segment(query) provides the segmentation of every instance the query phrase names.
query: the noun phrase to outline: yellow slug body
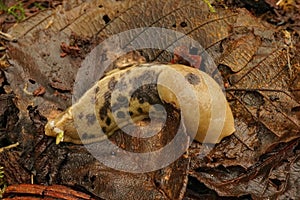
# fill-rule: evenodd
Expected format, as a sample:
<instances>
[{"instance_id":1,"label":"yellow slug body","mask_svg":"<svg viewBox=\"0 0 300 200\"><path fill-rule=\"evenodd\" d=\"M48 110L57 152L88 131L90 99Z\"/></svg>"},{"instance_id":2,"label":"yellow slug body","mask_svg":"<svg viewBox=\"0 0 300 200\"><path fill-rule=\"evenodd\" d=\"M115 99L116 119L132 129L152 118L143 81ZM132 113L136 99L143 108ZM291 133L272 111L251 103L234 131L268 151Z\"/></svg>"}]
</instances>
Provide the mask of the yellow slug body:
<instances>
[{"instance_id":1,"label":"yellow slug body","mask_svg":"<svg viewBox=\"0 0 300 200\"><path fill-rule=\"evenodd\" d=\"M77 144L98 142L111 135L117 130L127 125L129 119L134 123L149 117L149 113L154 105L159 105L170 104L177 110L185 110L184 122L187 132L191 131L197 124L195 140L207 143L218 143L223 138L234 132L234 122L231 110L222 91L216 82L208 75L200 70L183 65L175 64L165 64L152 63L148 64L138 64L127 68L114 70L101 79L74 104L64 112L58 116L53 120L49 120L45 127L45 135L57 137L57 144L61 141L70 142ZM93 131L91 128L96 124L100 126L103 132ZM189 100L189 92L194 94L196 98ZM164 113L159 111L159 107L153 107L157 109L156 116ZM180 98L185 98L185 103L179 102ZM169 86L174 88L174 92L170 90ZM192 89L187 91L187 86ZM173 76L174 72L179 76ZM81 131L77 131L79 126Z\"/></svg>"}]
</instances>

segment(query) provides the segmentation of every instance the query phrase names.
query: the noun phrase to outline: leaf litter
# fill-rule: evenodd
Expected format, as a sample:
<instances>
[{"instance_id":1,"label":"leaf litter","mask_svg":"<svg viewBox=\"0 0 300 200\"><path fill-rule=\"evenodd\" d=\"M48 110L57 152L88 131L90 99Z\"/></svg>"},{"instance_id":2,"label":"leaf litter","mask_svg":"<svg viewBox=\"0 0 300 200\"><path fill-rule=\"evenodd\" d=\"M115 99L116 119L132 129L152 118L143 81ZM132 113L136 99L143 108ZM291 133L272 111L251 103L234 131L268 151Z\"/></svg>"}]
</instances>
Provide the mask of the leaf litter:
<instances>
[{"instance_id":1,"label":"leaf litter","mask_svg":"<svg viewBox=\"0 0 300 200\"><path fill-rule=\"evenodd\" d=\"M66 144L59 146L49 143L50 139L43 136L42 126L36 129L38 134L34 137L33 146L22 153L37 156L20 159L33 164L25 167L29 171L35 170L37 183L62 184L72 185L79 182L81 187L104 199L117 198L131 194L133 198L141 198L154 193L164 199L189 197L192 186L186 190L187 173L191 180L197 180L221 196L247 196L252 198L273 197L281 199L299 196L298 186L299 154L299 73L299 35L291 34L289 39L293 44L287 43L287 38L284 31L262 21L244 9L229 9L217 8L215 13L211 13L202 1L167 1L161 2L156 0L144 1L95 1L79 2L67 8L59 7L57 11L49 10L42 11L10 29L9 33L19 41L9 44L10 63L14 66L5 71L8 81L17 97L17 105L23 119L28 122L28 104L36 107L29 113L36 112L46 117L52 110L63 109L70 105L73 82L80 63L90 49L113 34L139 27L164 27L184 33L198 41L212 57L220 70L226 84L226 95L234 114L236 132L213 148L194 143L191 147L188 154L190 160L188 168L186 157L182 157L171 166L161 171L159 179L156 172L145 175L133 175L126 173L116 173L98 163L81 147ZM66 56L61 58L61 43L72 44L70 40L72 34L89 40L88 49L77 56ZM171 61L172 54L158 50L142 50L141 53L150 61ZM32 79L46 90L43 96L27 96L23 91L25 83ZM165 176L168 170L177 175L180 181L173 178L167 183L156 182ZM217 71L212 71L204 64L201 68L213 76ZM145 182L147 176L155 186L141 186ZM86 166L79 168L79 175L75 177L68 173L78 169L80 165ZM202 148L211 150L204 157L200 157ZM20 183L20 180L11 177L10 184ZM108 183L111 179L115 180L107 188L102 186ZM100 170L105 179L95 176ZM192 191L201 197L201 189ZM131 191L125 188L136 185ZM25 131L25 135L30 135L30 131ZM138 32L132 39L138 37ZM20 60L26 56L26 61ZM146 191L150 187L152 192ZM120 191L114 194L114 190Z\"/></svg>"}]
</instances>

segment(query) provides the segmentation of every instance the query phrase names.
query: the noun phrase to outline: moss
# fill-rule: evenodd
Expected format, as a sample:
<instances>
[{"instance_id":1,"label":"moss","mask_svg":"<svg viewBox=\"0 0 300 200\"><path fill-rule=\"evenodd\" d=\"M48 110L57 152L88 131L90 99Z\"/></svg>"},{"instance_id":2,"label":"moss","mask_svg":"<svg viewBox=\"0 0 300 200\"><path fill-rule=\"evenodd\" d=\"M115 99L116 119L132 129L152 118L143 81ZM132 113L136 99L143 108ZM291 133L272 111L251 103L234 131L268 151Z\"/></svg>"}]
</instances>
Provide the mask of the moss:
<instances>
[{"instance_id":1,"label":"moss","mask_svg":"<svg viewBox=\"0 0 300 200\"><path fill-rule=\"evenodd\" d=\"M19 3L15 5L10 7L7 9L7 13L15 17L17 21L21 21L25 19L26 18L25 13L25 11L23 7L23 4L19 2Z\"/></svg>"},{"instance_id":2,"label":"moss","mask_svg":"<svg viewBox=\"0 0 300 200\"><path fill-rule=\"evenodd\" d=\"M25 19L26 18L25 11L25 10L22 3L20 2L19 2L16 4L12 6L8 7L4 4L3 0L0 0L0 10L5 12L10 15L14 16L17 21L21 21Z\"/></svg>"}]
</instances>

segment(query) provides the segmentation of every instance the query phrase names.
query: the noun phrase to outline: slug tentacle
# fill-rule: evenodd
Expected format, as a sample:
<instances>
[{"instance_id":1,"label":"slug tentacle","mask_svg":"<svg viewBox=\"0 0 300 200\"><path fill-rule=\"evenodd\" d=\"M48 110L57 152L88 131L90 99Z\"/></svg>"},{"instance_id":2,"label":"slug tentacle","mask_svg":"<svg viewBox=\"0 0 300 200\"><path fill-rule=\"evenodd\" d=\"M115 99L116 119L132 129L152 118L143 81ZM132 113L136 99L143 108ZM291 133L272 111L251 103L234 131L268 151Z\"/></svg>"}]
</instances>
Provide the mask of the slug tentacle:
<instances>
[{"instance_id":1,"label":"slug tentacle","mask_svg":"<svg viewBox=\"0 0 300 200\"><path fill-rule=\"evenodd\" d=\"M63 141L79 144L84 143L90 143L100 141L111 135L117 130L131 124L136 125L137 122L149 117L149 115L163 121L167 118L165 111L161 105L169 104L181 112L181 117L188 133L196 129L195 140L206 143L218 143L223 138L234 132L234 122L231 110L222 91L217 83L207 74L197 69L177 64L161 64L153 63L151 64L141 64L116 70L112 72L108 73L80 98L73 106L53 120L49 120L45 128L45 135L57 137L63 133ZM94 127L101 127L101 131ZM151 128L151 124L147 127Z\"/></svg>"}]
</instances>

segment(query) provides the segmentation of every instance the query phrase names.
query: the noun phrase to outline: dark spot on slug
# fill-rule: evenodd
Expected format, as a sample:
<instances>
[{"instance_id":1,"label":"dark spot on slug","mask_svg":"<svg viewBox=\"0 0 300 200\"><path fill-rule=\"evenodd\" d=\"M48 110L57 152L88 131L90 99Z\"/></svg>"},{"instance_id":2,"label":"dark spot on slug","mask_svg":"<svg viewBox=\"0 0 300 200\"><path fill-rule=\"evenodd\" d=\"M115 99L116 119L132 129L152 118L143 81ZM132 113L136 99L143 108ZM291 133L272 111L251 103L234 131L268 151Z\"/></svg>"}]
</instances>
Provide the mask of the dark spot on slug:
<instances>
[{"instance_id":1,"label":"dark spot on slug","mask_svg":"<svg viewBox=\"0 0 300 200\"><path fill-rule=\"evenodd\" d=\"M111 96L111 92L110 91L106 91L108 92L105 92L104 97L105 102L110 100Z\"/></svg>"},{"instance_id":2,"label":"dark spot on slug","mask_svg":"<svg viewBox=\"0 0 300 200\"><path fill-rule=\"evenodd\" d=\"M105 117L107 113L107 109L104 105L103 107L101 107L100 111L99 115L100 113L100 119L103 120L104 120Z\"/></svg>"},{"instance_id":3,"label":"dark spot on slug","mask_svg":"<svg viewBox=\"0 0 300 200\"><path fill-rule=\"evenodd\" d=\"M120 118L125 118L125 113L122 111L118 111L117 113L117 117Z\"/></svg>"},{"instance_id":4,"label":"dark spot on slug","mask_svg":"<svg viewBox=\"0 0 300 200\"><path fill-rule=\"evenodd\" d=\"M96 95L99 91L101 89L97 86L95 89L95 93Z\"/></svg>"},{"instance_id":5,"label":"dark spot on slug","mask_svg":"<svg viewBox=\"0 0 300 200\"><path fill-rule=\"evenodd\" d=\"M82 119L84 115L83 115L82 111L78 116L79 119Z\"/></svg>"},{"instance_id":6,"label":"dark spot on slug","mask_svg":"<svg viewBox=\"0 0 300 200\"><path fill-rule=\"evenodd\" d=\"M111 120L108 116L105 122L108 127L111 123Z\"/></svg>"},{"instance_id":7,"label":"dark spot on slug","mask_svg":"<svg viewBox=\"0 0 300 200\"><path fill-rule=\"evenodd\" d=\"M91 96L90 102L93 106L96 102L96 97L94 95L92 98Z\"/></svg>"},{"instance_id":8,"label":"dark spot on slug","mask_svg":"<svg viewBox=\"0 0 300 200\"><path fill-rule=\"evenodd\" d=\"M131 98L134 100L135 99L140 103L138 104L142 104L146 102L147 102L152 105L161 102L157 91L157 87L156 84L145 84L147 85L142 85L141 87L134 91Z\"/></svg>"},{"instance_id":9,"label":"dark spot on slug","mask_svg":"<svg viewBox=\"0 0 300 200\"><path fill-rule=\"evenodd\" d=\"M106 127L102 127L103 134L104 133L108 132L107 131Z\"/></svg>"},{"instance_id":10,"label":"dark spot on slug","mask_svg":"<svg viewBox=\"0 0 300 200\"><path fill-rule=\"evenodd\" d=\"M145 73L141 74L135 78L134 79L134 83L138 84L136 85L141 85L141 86L146 84L147 83L155 83L157 82L158 72L157 72L154 70L147 70Z\"/></svg>"},{"instance_id":11,"label":"dark spot on slug","mask_svg":"<svg viewBox=\"0 0 300 200\"><path fill-rule=\"evenodd\" d=\"M84 133L82 136L83 141L84 140L92 138L93 138L97 137L93 134Z\"/></svg>"},{"instance_id":12,"label":"dark spot on slug","mask_svg":"<svg viewBox=\"0 0 300 200\"><path fill-rule=\"evenodd\" d=\"M123 107L125 107L125 108L129 106L129 103L127 97L123 96L118 96L117 98L117 102L112 105L112 108L115 110L117 110Z\"/></svg>"},{"instance_id":13,"label":"dark spot on slug","mask_svg":"<svg viewBox=\"0 0 300 200\"><path fill-rule=\"evenodd\" d=\"M93 125L94 124L96 120L96 116L93 114L88 114L84 117L86 118L89 125Z\"/></svg>"},{"instance_id":14,"label":"dark spot on slug","mask_svg":"<svg viewBox=\"0 0 300 200\"><path fill-rule=\"evenodd\" d=\"M100 119L103 120L104 120L107 115L108 111L112 110L111 109L110 101L111 97L111 92L107 91L104 95L104 104L100 109L99 113L100 115Z\"/></svg>"},{"instance_id":15,"label":"dark spot on slug","mask_svg":"<svg viewBox=\"0 0 300 200\"><path fill-rule=\"evenodd\" d=\"M117 99L117 101L123 104L128 104L128 99L124 96L119 96Z\"/></svg>"},{"instance_id":16,"label":"dark spot on slug","mask_svg":"<svg viewBox=\"0 0 300 200\"><path fill-rule=\"evenodd\" d=\"M140 97L138 100L140 104L143 104L145 102L143 97Z\"/></svg>"},{"instance_id":17,"label":"dark spot on slug","mask_svg":"<svg viewBox=\"0 0 300 200\"><path fill-rule=\"evenodd\" d=\"M128 87L127 78L126 79L123 75L123 77L119 79L119 81L117 85L117 88L114 89L121 91L119 92L124 91L126 91Z\"/></svg>"},{"instance_id":18,"label":"dark spot on slug","mask_svg":"<svg viewBox=\"0 0 300 200\"><path fill-rule=\"evenodd\" d=\"M200 79L197 75L190 73L188 73L185 77L188 82L193 85L196 85L200 83Z\"/></svg>"},{"instance_id":19,"label":"dark spot on slug","mask_svg":"<svg viewBox=\"0 0 300 200\"><path fill-rule=\"evenodd\" d=\"M140 106L137 110L137 112L142 113L143 113L143 111L141 107Z\"/></svg>"},{"instance_id":20,"label":"dark spot on slug","mask_svg":"<svg viewBox=\"0 0 300 200\"><path fill-rule=\"evenodd\" d=\"M82 138L84 140L88 138L88 134L87 133L83 133Z\"/></svg>"},{"instance_id":21,"label":"dark spot on slug","mask_svg":"<svg viewBox=\"0 0 300 200\"><path fill-rule=\"evenodd\" d=\"M112 77L108 84L108 89L111 91L113 91L115 86L117 82L114 77Z\"/></svg>"},{"instance_id":22,"label":"dark spot on slug","mask_svg":"<svg viewBox=\"0 0 300 200\"><path fill-rule=\"evenodd\" d=\"M129 115L132 116L133 114L133 112L131 111L129 111Z\"/></svg>"},{"instance_id":23,"label":"dark spot on slug","mask_svg":"<svg viewBox=\"0 0 300 200\"><path fill-rule=\"evenodd\" d=\"M97 136L93 134L91 134L90 133L89 138L95 138Z\"/></svg>"}]
</instances>

